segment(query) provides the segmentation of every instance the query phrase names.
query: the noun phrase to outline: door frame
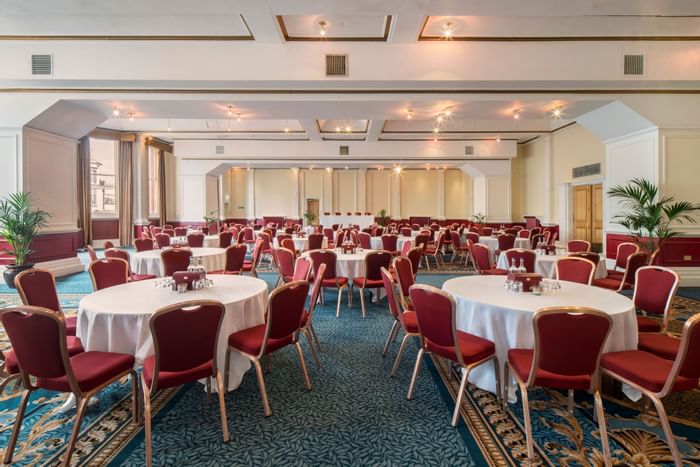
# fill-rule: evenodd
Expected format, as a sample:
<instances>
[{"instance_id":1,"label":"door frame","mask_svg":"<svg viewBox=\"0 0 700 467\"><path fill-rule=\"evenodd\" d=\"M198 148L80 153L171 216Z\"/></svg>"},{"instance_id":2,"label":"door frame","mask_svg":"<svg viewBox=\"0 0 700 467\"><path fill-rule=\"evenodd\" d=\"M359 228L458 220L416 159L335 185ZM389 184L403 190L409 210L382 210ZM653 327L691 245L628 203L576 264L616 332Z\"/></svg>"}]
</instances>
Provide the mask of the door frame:
<instances>
[{"instance_id":1,"label":"door frame","mask_svg":"<svg viewBox=\"0 0 700 467\"><path fill-rule=\"evenodd\" d=\"M571 239L571 234L573 227L573 188L579 186L602 184L604 196L607 190L606 177L598 177L596 178L584 181L563 183L558 186L559 196L558 210L559 218L559 241L566 242ZM603 206L603 218L606 219L606 206L604 201ZM603 239L605 239L606 231L604 222L603 229ZM603 243L603 254L605 251L605 240Z\"/></svg>"}]
</instances>

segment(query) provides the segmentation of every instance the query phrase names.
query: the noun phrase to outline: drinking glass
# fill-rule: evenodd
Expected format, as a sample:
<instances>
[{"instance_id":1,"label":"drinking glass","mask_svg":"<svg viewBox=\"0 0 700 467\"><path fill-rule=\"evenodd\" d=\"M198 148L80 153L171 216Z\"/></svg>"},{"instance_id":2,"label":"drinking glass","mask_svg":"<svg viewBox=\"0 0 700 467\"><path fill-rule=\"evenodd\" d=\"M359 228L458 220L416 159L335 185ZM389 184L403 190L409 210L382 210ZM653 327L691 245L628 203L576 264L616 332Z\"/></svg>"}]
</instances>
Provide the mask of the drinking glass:
<instances>
[{"instance_id":1,"label":"drinking glass","mask_svg":"<svg viewBox=\"0 0 700 467\"><path fill-rule=\"evenodd\" d=\"M177 284L177 289L178 293L185 293L187 290L187 283L183 283L185 282Z\"/></svg>"}]
</instances>

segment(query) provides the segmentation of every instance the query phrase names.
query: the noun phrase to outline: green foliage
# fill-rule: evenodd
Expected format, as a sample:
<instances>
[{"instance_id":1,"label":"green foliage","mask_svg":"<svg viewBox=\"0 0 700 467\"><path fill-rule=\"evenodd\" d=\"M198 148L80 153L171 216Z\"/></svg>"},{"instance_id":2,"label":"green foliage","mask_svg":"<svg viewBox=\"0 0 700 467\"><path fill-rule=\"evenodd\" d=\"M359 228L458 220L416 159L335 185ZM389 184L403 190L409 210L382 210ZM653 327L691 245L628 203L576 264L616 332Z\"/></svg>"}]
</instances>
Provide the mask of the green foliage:
<instances>
[{"instance_id":1,"label":"green foliage","mask_svg":"<svg viewBox=\"0 0 700 467\"><path fill-rule=\"evenodd\" d=\"M49 214L45 211L37 209L32 209L32 201L30 193L20 192L8 195L4 200L0 201L0 233L11 247L4 251L14 257L16 265L23 265L29 255L33 252L30 248L31 243L42 227L46 225Z\"/></svg>"},{"instance_id":2,"label":"green foliage","mask_svg":"<svg viewBox=\"0 0 700 467\"><path fill-rule=\"evenodd\" d=\"M627 229L632 235L637 243L650 252L662 245L667 239L680 234L673 229L672 223L681 224L685 222L696 223L695 213L700 210L700 204L695 204L685 201L675 201L674 197L666 196L659 198L659 187L648 180L641 178L634 178L626 185L618 185L608 190L608 195L619 200L623 212L613 217L613 222Z\"/></svg>"},{"instance_id":3,"label":"green foliage","mask_svg":"<svg viewBox=\"0 0 700 467\"><path fill-rule=\"evenodd\" d=\"M378 219L378 223L383 226L386 226L389 222L390 218L387 214L387 213L386 209L381 209L377 215Z\"/></svg>"},{"instance_id":4,"label":"green foliage","mask_svg":"<svg viewBox=\"0 0 700 467\"><path fill-rule=\"evenodd\" d=\"M203 216L203 218L207 224L217 223L219 220L217 213L218 215L218 210L213 210L207 215Z\"/></svg>"},{"instance_id":5,"label":"green foliage","mask_svg":"<svg viewBox=\"0 0 700 467\"><path fill-rule=\"evenodd\" d=\"M309 210L308 210L304 213L304 217L307 223L307 225L311 225L314 221L316 218L316 217L313 211Z\"/></svg>"},{"instance_id":6,"label":"green foliage","mask_svg":"<svg viewBox=\"0 0 700 467\"><path fill-rule=\"evenodd\" d=\"M477 213L472 216L472 220L477 224L481 224L485 223L486 219L486 217L484 214L480 213Z\"/></svg>"}]
</instances>

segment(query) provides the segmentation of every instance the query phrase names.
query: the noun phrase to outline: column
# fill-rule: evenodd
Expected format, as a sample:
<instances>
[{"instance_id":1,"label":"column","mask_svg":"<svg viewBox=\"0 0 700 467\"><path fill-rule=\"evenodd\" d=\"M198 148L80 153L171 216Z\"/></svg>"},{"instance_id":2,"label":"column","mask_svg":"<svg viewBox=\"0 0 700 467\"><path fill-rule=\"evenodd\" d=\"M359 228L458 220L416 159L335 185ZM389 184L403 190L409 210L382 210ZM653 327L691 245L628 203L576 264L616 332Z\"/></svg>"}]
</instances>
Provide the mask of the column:
<instances>
[{"instance_id":1,"label":"column","mask_svg":"<svg viewBox=\"0 0 700 467\"><path fill-rule=\"evenodd\" d=\"M356 174L356 196L355 211L364 213L367 209L366 208L366 182L367 168L360 168Z\"/></svg>"},{"instance_id":2,"label":"column","mask_svg":"<svg viewBox=\"0 0 700 467\"><path fill-rule=\"evenodd\" d=\"M445 171L446 170L442 169L437 170L438 175L437 180L437 188L436 186L438 196L437 203L437 220L445 220Z\"/></svg>"},{"instance_id":3,"label":"column","mask_svg":"<svg viewBox=\"0 0 700 467\"><path fill-rule=\"evenodd\" d=\"M0 198L4 198L11 193L21 191L23 187L22 172L22 131L20 127L16 129L0 129L0 165L3 169L0 173Z\"/></svg>"},{"instance_id":4,"label":"column","mask_svg":"<svg viewBox=\"0 0 700 467\"><path fill-rule=\"evenodd\" d=\"M133 143L132 151L133 153L132 161L133 167L133 191L132 195L133 201L133 221L134 225L147 225L149 221L149 184L148 147L144 136L140 133L136 135L136 139Z\"/></svg>"},{"instance_id":5,"label":"column","mask_svg":"<svg viewBox=\"0 0 700 467\"><path fill-rule=\"evenodd\" d=\"M329 212L333 214L335 210L333 204L334 199L333 192L333 168L326 168L324 172L323 187L323 192L322 207L321 212Z\"/></svg>"},{"instance_id":6,"label":"column","mask_svg":"<svg viewBox=\"0 0 700 467\"><path fill-rule=\"evenodd\" d=\"M544 196L544 210L542 222L546 224L550 223L552 218L552 185L552 172L553 168L552 157L552 135L543 136L544 148L543 188Z\"/></svg>"},{"instance_id":7,"label":"column","mask_svg":"<svg viewBox=\"0 0 700 467\"><path fill-rule=\"evenodd\" d=\"M293 191L290 195L290 201L292 217L297 218L301 217L300 213L299 186L299 168L294 166L291 170L293 181Z\"/></svg>"},{"instance_id":8,"label":"column","mask_svg":"<svg viewBox=\"0 0 700 467\"><path fill-rule=\"evenodd\" d=\"M218 195L219 215L219 219L223 221L228 217L228 213L229 207L230 196L228 193L228 187L227 182L228 178L223 174L218 176Z\"/></svg>"},{"instance_id":9,"label":"column","mask_svg":"<svg viewBox=\"0 0 700 467\"><path fill-rule=\"evenodd\" d=\"M247 181L246 210L248 219L253 221L256 219L255 204L255 169L251 168L247 168Z\"/></svg>"},{"instance_id":10,"label":"column","mask_svg":"<svg viewBox=\"0 0 700 467\"><path fill-rule=\"evenodd\" d=\"M302 217L306 212L306 193L305 186L306 188L305 180L306 176L305 171L300 170L298 176L298 187L299 191L298 198L298 209Z\"/></svg>"},{"instance_id":11,"label":"column","mask_svg":"<svg viewBox=\"0 0 700 467\"><path fill-rule=\"evenodd\" d=\"M391 218L401 219L401 173L392 172L390 179L390 201L389 214Z\"/></svg>"}]
</instances>

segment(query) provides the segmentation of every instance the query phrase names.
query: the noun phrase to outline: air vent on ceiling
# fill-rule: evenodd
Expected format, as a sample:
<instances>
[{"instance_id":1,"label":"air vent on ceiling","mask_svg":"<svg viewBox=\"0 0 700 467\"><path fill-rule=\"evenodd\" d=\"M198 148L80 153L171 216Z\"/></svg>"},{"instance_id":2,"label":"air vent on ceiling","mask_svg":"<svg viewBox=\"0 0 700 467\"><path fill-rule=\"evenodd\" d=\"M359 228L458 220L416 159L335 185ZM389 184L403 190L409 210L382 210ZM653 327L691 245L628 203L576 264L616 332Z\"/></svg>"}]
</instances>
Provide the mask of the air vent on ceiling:
<instances>
[{"instance_id":1,"label":"air vent on ceiling","mask_svg":"<svg viewBox=\"0 0 700 467\"><path fill-rule=\"evenodd\" d=\"M596 163L588 165L584 166L581 166L573 168L572 173L573 178L588 177L586 176L599 175L601 172L601 163Z\"/></svg>"},{"instance_id":2,"label":"air vent on ceiling","mask_svg":"<svg viewBox=\"0 0 700 467\"><path fill-rule=\"evenodd\" d=\"M224 146L222 145L216 145L216 153L217 155L221 155L224 154Z\"/></svg>"},{"instance_id":3,"label":"air vent on ceiling","mask_svg":"<svg viewBox=\"0 0 700 467\"><path fill-rule=\"evenodd\" d=\"M474 147L470 145L466 145L465 148L465 155L470 156L470 155L474 155Z\"/></svg>"},{"instance_id":4,"label":"air vent on ceiling","mask_svg":"<svg viewBox=\"0 0 700 467\"><path fill-rule=\"evenodd\" d=\"M644 75L644 55L624 55L624 75L636 76L640 76Z\"/></svg>"},{"instance_id":5,"label":"air vent on ceiling","mask_svg":"<svg viewBox=\"0 0 700 467\"><path fill-rule=\"evenodd\" d=\"M31 57L31 67L32 75L39 75L48 76L52 75L52 54L33 54Z\"/></svg>"},{"instance_id":6,"label":"air vent on ceiling","mask_svg":"<svg viewBox=\"0 0 700 467\"><path fill-rule=\"evenodd\" d=\"M344 77L348 76L347 61L348 55L326 55L326 76L333 77Z\"/></svg>"},{"instance_id":7,"label":"air vent on ceiling","mask_svg":"<svg viewBox=\"0 0 700 467\"><path fill-rule=\"evenodd\" d=\"M349 154L349 146L342 145L340 146L339 147L339 155L344 156L350 155Z\"/></svg>"}]
</instances>

